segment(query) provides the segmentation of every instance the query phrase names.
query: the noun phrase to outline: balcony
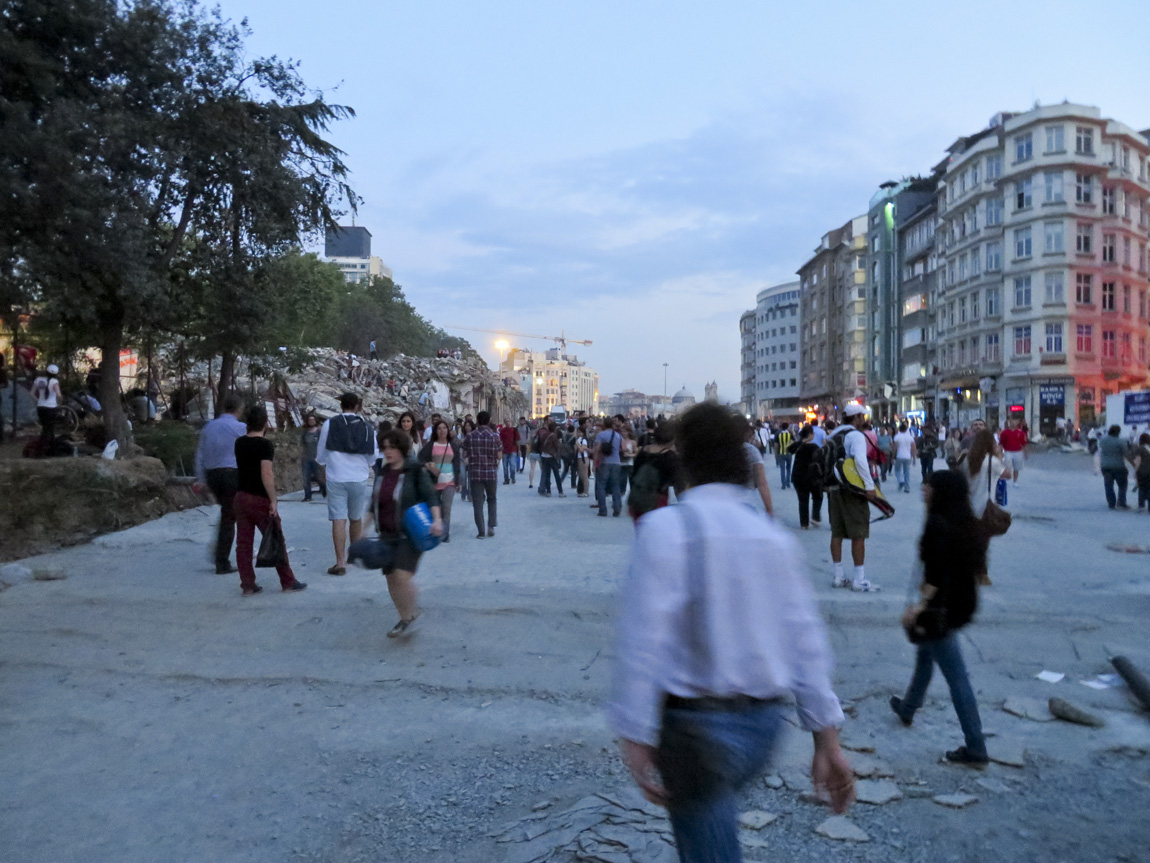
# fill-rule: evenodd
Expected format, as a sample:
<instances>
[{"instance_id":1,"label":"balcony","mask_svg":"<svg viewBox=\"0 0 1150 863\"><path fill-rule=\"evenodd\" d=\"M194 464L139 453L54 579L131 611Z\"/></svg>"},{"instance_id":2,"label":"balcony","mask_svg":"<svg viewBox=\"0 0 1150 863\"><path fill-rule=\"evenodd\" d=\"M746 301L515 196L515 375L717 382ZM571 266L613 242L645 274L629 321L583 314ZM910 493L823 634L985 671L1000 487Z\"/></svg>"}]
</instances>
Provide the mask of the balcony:
<instances>
[{"instance_id":1,"label":"balcony","mask_svg":"<svg viewBox=\"0 0 1150 863\"><path fill-rule=\"evenodd\" d=\"M1041 352L1040 365L1044 366L1051 365L1065 365L1067 361L1067 354L1064 352L1057 353L1047 352Z\"/></svg>"}]
</instances>

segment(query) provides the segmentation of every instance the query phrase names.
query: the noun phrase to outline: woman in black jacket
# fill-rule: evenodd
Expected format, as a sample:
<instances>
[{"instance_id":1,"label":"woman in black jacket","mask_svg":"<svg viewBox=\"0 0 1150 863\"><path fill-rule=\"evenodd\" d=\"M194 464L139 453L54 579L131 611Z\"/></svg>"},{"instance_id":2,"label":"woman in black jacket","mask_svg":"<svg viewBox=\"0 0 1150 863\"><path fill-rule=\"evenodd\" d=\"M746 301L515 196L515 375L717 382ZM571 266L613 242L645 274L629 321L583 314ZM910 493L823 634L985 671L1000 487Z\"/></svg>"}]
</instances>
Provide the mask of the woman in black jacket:
<instances>
[{"instance_id":1,"label":"woman in black jacket","mask_svg":"<svg viewBox=\"0 0 1150 863\"><path fill-rule=\"evenodd\" d=\"M417 593L413 580L422 552L409 541L404 525L404 516L408 509L420 503L428 504L433 520L430 532L437 537L443 534L439 496L427 471L418 461L408 460L412 447L410 435L396 428L383 434L381 441L384 465L374 484L372 513L382 540L392 547L392 560L384 569L391 598L400 616L399 622L387 633L388 637L396 637L408 631L418 616Z\"/></svg>"},{"instance_id":2,"label":"woman in black jacket","mask_svg":"<svg viewBox=\"0 0 1150 863\"><path fill-rule=\"evenodd\" d=\"M979 574L985 570L987 539L971 508L967 478L957 471L940 471L929 475L922 489L927 516L920 544L920 558L923 570L920 601L906 609L902 623L911 641L917 645L917 658L913 677L904 697L891 696L890 705L905 726L911 725L915 711L921 707L936 663L947 681L953 703L965 737L965 745L945 753L948 761L976 766L988 764L988 758L977 705L957 637L958 630L970 622L977 608Z\"/></svg>"},{"instance_id":3,"label":"woman in black jacket","mask_svg":"<svg viewBox=\"0 0 1150 863\"><path fill-rule=\"evenodd\" d=\"M808 530L811 520L817 525L821 524L821 512L823 493L821 485L811 481L810 464L819 455L820 447L813 442L813 428L807 423L799 430L798 440L790 445L788 452L794 455L791 476L791 481L797 494L801 529Z\"/></svg>"}]
</instances>

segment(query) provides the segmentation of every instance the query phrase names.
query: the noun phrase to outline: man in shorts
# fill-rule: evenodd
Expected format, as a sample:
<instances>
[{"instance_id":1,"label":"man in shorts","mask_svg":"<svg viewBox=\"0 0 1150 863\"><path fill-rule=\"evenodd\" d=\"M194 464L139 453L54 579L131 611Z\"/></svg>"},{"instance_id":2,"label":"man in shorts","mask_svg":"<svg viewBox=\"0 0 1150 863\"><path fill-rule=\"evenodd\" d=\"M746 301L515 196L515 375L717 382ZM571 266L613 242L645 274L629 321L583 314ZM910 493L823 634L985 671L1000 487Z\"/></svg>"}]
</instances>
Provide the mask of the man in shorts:
<instances>
[{"instance_id":1,"label":"man in shorts","mask_svg":"<svg viewBox=\"0 0 1150 863\"><path fill-rule=\"evenodd\" d=\"M845 457L853 460L866 492L865 498L843 489L835 477L827 478L829 520L832 534L830 547L833 564L832 587L848 587L859 592L874 592L880 589L866 578L864 568L866 540L869 536L870 512L869 499L875 498L875 486L867 460L867 440L861 429L866 419L866 409L862 405L852 404L845 407L845 422L828 435L828 442L841 444ZM854 571L852 580L846 579L842 557L843 539L850 539Z\"/></svg>"},{"instance_id":2,"label":"man in shorts","mask_svg":"<svg viewBox=\"0 0 1150 863\"><path fill-rule=\"evenodd\" d=\"M1021 421L1016 419L1008 419L1006 428L999 434L999 442L1004 454L1004 461L1012 473L1013 485L1017 487L1019 477L1025 458L1025 447L1029 440L1026 432L1021 426Z\"/></svg>"},{"instance_id":3,"label":"man in shorts","mask_svg":"<svg viewBox=\"0 0 1150 863\"><path fill-rule=\"evenodd\" d=\"M317 448L317 461L326 468L328 517L331 522L336 561L327 574L340 576L346 574L348 540L354 542L362 537L363 519L367 510L370 494L369 478L372 466L379 456L375 430L360 414L361 398L353 393L345 393L340 398L341 413L323 423Z\"/></svg>"}]
</instances>

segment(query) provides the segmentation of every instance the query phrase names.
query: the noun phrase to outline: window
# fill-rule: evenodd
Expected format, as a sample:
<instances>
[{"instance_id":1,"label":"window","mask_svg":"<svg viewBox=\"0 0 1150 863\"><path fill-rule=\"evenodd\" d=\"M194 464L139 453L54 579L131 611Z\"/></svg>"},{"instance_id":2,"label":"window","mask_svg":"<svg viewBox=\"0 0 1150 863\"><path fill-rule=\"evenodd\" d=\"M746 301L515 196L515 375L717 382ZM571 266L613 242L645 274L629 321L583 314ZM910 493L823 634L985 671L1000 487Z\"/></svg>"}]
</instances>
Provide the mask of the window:
<instances>
[{"instance_id":1,"label":"window","mask_svg":"<svg viewBox=\"0 0 1150 863\"><path fill-rule=\"evenodd\" d=\"M1002 224L1004 212L1004 199L1000 198L988 199L986 203L986 224L988 227Z\"/></svg>"},{"instance_id":2,"label":"window","mask_svg":"<svg viewBox=\"0 0 1150 863\"><path fill-rule=\"evenodd\" d=\"M1000 270L1002 265L1002 244L998 242L987 243L986 250L986 272L992 272Z\"/></svg>"},{"instance_id":3,"label":"window","mask_svg":"<svg viewBox=\"0 0 1150 863\"><path fill-rule=\"evenodd\" d=\"M1076 352L1087 354L1093 353L1092 335L1093 329L1092 325L1086 324L1078 324L1076 328Z\"/></svg>"},{"instance_id":4,"label":"window","mask_svg":"<svg viewBox=\"0 0 1150 863\"><path fill-rule=\"evenodd\" d=\"M1047 353L1059 354L1063 353L1063 325L1060 323L1047 323L1045 326L1045 349Z\"/></svg>"},{"instance_id":5,"label":"window","mask_svg":"<svg viewBox=\"0 0 1150 863\"><path fill-rule=\"evenodd\" d=\"M1033 154L1033 142L1031 133L1027 133L1016 136L1014 140L1015 148L1015 162L1022 162L1030 160Z\"/></svg>"},{"instance_id":6,"label":"window","mask_svg":"<svg viewBox=\"0 0 1150 863\"><path fill-rule=\"evenodd\" d=\"M1084 204L1092 204L1093 200L1093 175L1079 173L1076 176L1076 202Z\"/></svg>"},{"instance_id":7,"label":"window","mask_svg":"<svg viewBox=\"0 0 1150 863\"><path fill-rule=\"evenodd\" d=\"M1076 303L1083 305L1092 305L1092 275L1080 273L1076 275Z\"/></svg>"},{"instance_id":8,"label":"window","mask_svg":"<svg viewBox=\"0 0 1150 863\"><path fill-rule=\"evenodd\" d=\"M1003 169L1003 157L1000 155L992 155L987 157L986 166L986 179L989 181L1001 178Z\"/></svg>"},{"instance_id":9,"label":"window","mask_svg":"<svg viewBox=\"0 0 1150 863\"><path fill-rule=\"evenodd\" d=\"M1128 284L1124 284L1122 292L1123 302L1123 313L1127 315L1131 314L1132 310L1132 295L1131 286Z\"/></svg>"},{"instance_id":10,"label":"window","mask_svg":"<svg viewBox=\"0 0 1150 863\"><path fill-rule=\"evenodd\" d=\"M1093 226L1089 224L1078 224L1076 235L1076 251L1080 254L1092 254L1092 242Z\"/></svg>"},{"instance_id":11,"label":"window","mask_svg":"<svg viewBox=\"0 0 1150 863\"><path fill-rule=\"evenodd\" d=\"M1101 286L1101 309L1104 311L1115 311L1115 306L1116 282L1103 282Z\"/></svg>"},{"instance_id":12,"label":"window","mask_svg":"<svg viewBox=\"0 0 1150 863\"><path fill-rule=\"evenodd\" d=\"M1063 237L1063 227L1061 222L1049 222L1044 224L1044 249L1047 254L1060 253L1064 252Z\"/></svg>"},{"instance_id":13,"label":"window","mask_svg":"<svg viewBox=\"0 0 1150 863\"><path fill-rule=\"evenodd\" d=\"M1080 126L1076 128L1076 153L1082 155L1094 155L1093 140L1093 128Z\"/></svg>"},{"instance_id":14,"label":"window","mask_svg":"<svg viewBox=\"0 0 1150 863\"><path fill-rule=\"evenodd\" d=\"M1101 354L1103 359L1114 359L1116 355L1116 333L1112 330L1106 330L1102 332L1102 349Z\"/></svg>"},{"instance_id":15,"label":"window","mask_svg":"<svg viewBox=\"0 0 1150 863\"><path fill-rule=\"evenodd\" d=\"M987 317L993 317L1001 314L1001 297L999 288L989 288L986 290L985 307Z\"/></svg>"},{"instance_id":16,"label":"window","mask_svg":"<svg viewBox=\"0 0 1150 863\"><path fill-rule=\"evenodd\" d=\"M979 319L980 307L980 296L978 290L971 293L971 317L972 321L976 321Z\"/></svg>"},{"instance_id":17,"label":"window","mask_svg":"<svg viewBox=\"0 0 1150 863\"><path fill-rule=\"evenodd\" d=\"M1064 303L1065 299L1064 292L1064 277L1062 272L1046 272L1044 279L1044 291L1046 303Z\"/></svg>"},{"instance_id":18,"label":"window","mask_svg":"<svg viewBox=\"0 0 1150 863\"><path fill-rule=\"evenodd\" d=\"M1103 234L1102 239L1102 259L1103 263L1114 263L1116 260L1116 234Z\"/></svg>"},{"instance_id":19,"label":"window","mask_svg":"<svg viewBox=\"0 0 1150 863\"><path fill-rule=\"evenodd\" d=\"M967 363L967 341L963 339L958 342L958 364L964 367Z\"/></svg>"},{"instance_id":20,"label":"window","mask_svg":"<svg viewBox=\"0 0 1150 863\"><path fill-rule=\"evenodd\" d=\"M1049 126L1045 128L1046 144L1046 152L1048 153L1064 151L1064 130L1062 126Z\"/></svg>"},{"instance_id":21,"label":"window","mask_svg":"<svg viewBox=\"0 0 1150 863\"><path fill-rule=\"evenodd\" d=\"M1015 182L1015 197L1016 201L1015 206L1016 210L1028 208L1032 205L1032 178L1029 177Z\"/></svg>"},{"instance_id":22,"label":"window","mask_svg":"<svg viewBox=\"0 0 1150 863\"><path fill-rule=\"evenodd\" d=\"M986 334L985 360L992 363L999 362L1001 358L1000 351L1000 336L996 333Z\"/></svg>"},{"instance_id":23,"label":"window","mask_svg":"<svg viewBox=\"0 0 1150 863\"><path fill-rule=\"evenodd\" d=\"M1147 338L1140 335L1138 345L1138 362L1143 365L1145 365L1147 360Z\"/></svg>"},{"instance_id":24,"label":"window","mask_svg":"<svg viewBox=\"0 0 1150 863\"><path fill-rule=\"evenodd\" d=\"M1048 203L1058 203L1064 201L1063 188L1063 176L1061 172L1044 172L1045 201Z\"/></svg>"},{"instance_id":25,"label":"window","mask_svg":"<svg viewBox=\"0 0 1150 863\"><path fill-rule=\"evenodd\" d=\"M965 253L959 256L958 265L958 277L959 281L965 281L968 276L968 255Z\"/></svg>"},{"instance_id":26,"label":"window","mask_svg":"<svg viewBox=\"0 0 1150 863\"><path fill-rule=\"evenodd\" d=\"M972 277L978 277L981 273L981 263L982 259L981 254L981 250L977 247L975 247L970 256L970 273Z\"/></svg>"},{"instance_id":27,"label":"window","mask_svg":"<svg viewBox=\"0 0 1150 863\"><path fill-rule=\"evenodd\" d=\"M1024 276L1022 277L1017 277L1013 280L1014 288L1014 308L1031 306L1031 276Z\"/></svg>"},{"instance_id":28,"label":"window","mask_svg":"<svg viewBox=\"0 0 1150 863\"><path fill-rule=\"evenodd\" d=\"M1014 355L1019 356L1029 355L1031 352L1031 327L1027 325L1014 328L1014 338L1015 342L1014 349Z\"/></svg>"},{"instance_id":29,"label":"window","mask_svg":"<svg viewBox=\"0 0 1150 863\"><path fill-rule=\"evenodd\" d=\"M1147 292L1144 290L1140 290L1139 293L1138 316L1144 319L1147 315Z\"/></svg>"},{"instance_id":30,"label":"window","mask_svg":"<svg viewBox=\"0 0 1150 863\"><path fill-rule=\"evenodd\" d=\"M980 162L976 161L971 165L970 171L972 187L977 187L980 181L979 170L980 172ZM1143 160L1141 166L1144 173L1145 164Z\"/></svg>"},{"instance_id":31,"label":"window","mask_svg":"<svg viewBox=\"0 0 1150 863\"><path fill-rule=\"evenodd\" d=\"M958 309L959 323L964 325L967 321L967 297L961 297L958 302Z\"/></svg>"},{"instance_id":32,"label":"window","mask_svg":"<svg viewBox=\"0 0 1150 863\"><path fill-rule=\"evenodd\" d=\"M1103 187L1102 192L1102 209L1104 214L1113 215L1116 213L1116 189L1113 187Z\"/></svg>"},{"instance_id":33,"label":"window","mask_svg":"<svg viewBox=\"0 0 1150 863\"><path fill-rule=\"evenodd\" d=\"M1028 227L1014 230L1015 252L1015 258L1021 258L1030 257L1032 254L1032 248L1031 229Z\"/></svg>"}]
</instances>

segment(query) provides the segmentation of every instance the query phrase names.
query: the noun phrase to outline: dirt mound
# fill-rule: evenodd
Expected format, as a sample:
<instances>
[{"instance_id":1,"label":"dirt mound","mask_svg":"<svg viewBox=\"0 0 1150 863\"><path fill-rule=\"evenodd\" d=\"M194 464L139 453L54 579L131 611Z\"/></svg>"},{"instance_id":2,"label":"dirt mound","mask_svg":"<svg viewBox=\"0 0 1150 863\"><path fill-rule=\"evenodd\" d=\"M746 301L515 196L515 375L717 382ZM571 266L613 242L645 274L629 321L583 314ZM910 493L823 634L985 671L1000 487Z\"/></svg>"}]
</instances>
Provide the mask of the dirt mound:
<instances>
[{"instance_id":1,"label":"dirt mound","mask_svg":"<svg viewBox=\"0 0 1150 863\"><path fill-rule=\"evenodd\" d=\"M65 458L41 460L0 460L0 487L5 491L0 497L0 561L12 560L47 551L57 547L79 544L97 535L133 526L174 511L196 506L203 503L187 485L170 484L167 472L159 459L143 457L112 461L99 458Z\"/></svg>"}]
</instances>

